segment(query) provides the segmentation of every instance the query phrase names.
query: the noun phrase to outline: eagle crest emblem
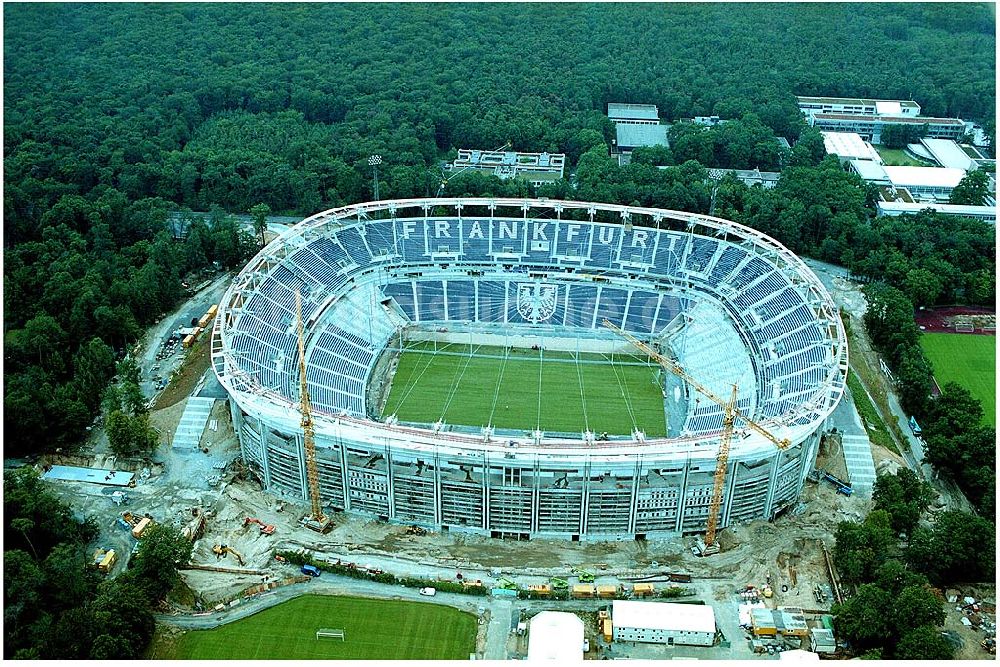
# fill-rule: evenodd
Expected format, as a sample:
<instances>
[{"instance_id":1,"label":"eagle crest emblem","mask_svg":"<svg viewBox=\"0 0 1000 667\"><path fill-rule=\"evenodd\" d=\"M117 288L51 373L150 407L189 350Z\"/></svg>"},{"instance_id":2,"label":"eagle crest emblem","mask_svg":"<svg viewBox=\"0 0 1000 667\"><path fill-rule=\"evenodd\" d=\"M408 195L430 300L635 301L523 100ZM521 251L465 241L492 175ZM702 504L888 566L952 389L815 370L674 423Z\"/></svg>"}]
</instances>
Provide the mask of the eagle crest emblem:
<instances>
[{"instance_id":1,"label":"eagle crest emblem","mask_svg":"<svg viewBox=\"0 0 1000 667\"><path fill-rule=\"evenodd\" d=\"M539 323L547 320L552 316L556 309L558 289L557 285L538 283L523 283L518 285L517 306L518 313L526 320L532 323Z\"/></svg>"}]
</instances>

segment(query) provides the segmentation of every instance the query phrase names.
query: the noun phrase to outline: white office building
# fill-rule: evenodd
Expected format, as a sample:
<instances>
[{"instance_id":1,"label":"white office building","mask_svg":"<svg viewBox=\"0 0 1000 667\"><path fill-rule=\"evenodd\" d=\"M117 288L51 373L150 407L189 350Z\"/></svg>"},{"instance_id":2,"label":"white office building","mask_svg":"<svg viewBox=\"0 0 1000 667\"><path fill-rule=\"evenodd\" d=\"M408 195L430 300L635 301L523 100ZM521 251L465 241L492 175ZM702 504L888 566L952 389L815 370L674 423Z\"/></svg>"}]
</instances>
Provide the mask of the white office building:
<instances>
[{"instance_id":1,"label":"white office building","mask_svg":"<svg viewBox=\"0 0 1000 667\"><path fill-rule=\"evenodd\" d=\"M617 641L655 643L671 645L677 644L701 646L710 646L714 644L716 633L716 625L713 607L706 605L686 604L616 600L612 605L613 639Z\"/></svg>"},{"instance_id":2,"label":"white office building","mask_svg":"<svg viewBox=\"0 0 1000 667\"><path fill-rule=\"evenodd\" d=\"M996 221L996 206L978 206L920 202L889 202L881 201L876 203L879 216L889 216L912 215L928 209L939 213L980 220L995 225Z\"/></svg>"},{"instance_id":3,"label":"white office building","mask_svg":"<svg viewBox=\"0 0 1000 667\"><path fill-rule=\"evenodd\" d=\"M804 113L814 112L873 116L884 115L910 117L917 117L920 113L920 105L913 100L883 100L859 98L844 98L799 96L797 99L800 110Z\"/></svg>"}]
</instances>

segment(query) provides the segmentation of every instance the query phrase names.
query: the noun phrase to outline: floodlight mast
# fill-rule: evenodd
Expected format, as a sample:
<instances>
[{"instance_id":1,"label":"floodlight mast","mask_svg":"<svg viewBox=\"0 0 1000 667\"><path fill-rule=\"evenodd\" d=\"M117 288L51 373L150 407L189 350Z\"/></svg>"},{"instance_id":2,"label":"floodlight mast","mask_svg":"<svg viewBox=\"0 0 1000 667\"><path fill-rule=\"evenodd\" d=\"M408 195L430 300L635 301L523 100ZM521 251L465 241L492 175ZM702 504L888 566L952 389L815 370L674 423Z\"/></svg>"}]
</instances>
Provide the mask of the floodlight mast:
<instances>
[{"instance_id":1,"label":"floodlight mast","mask_svg":"<svg viewBox=\"0 0 1000 667\"><path fill-rule=\"evenodd\" d=\"M308 487L311 506L311 515L302 521L308 527L319 532L326 532L330 526L329 518L322 513L318 468L315 447L315 433L311 413L311 407L307 381L301 297L300 289L296 289L297 330L300 378L300 408L302 416L301 421Z\"/></svg>"}]
</instances>

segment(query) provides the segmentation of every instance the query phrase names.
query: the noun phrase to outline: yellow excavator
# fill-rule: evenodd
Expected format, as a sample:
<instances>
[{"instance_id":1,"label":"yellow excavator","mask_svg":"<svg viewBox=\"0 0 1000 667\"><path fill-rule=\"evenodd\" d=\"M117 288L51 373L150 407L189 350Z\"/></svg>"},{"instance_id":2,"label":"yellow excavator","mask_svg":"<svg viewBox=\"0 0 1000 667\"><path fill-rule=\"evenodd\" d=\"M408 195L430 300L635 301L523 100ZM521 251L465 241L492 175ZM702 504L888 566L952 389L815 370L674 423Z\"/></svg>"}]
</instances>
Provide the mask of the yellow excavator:
<instances>
[{"instance_id":1,"label":"yellow excavator","mask_svg":"<svg viewBox=\"0 0 1000 667\"><path fill-rule=\"evenodd\" d=\"M245 562L241 553L234 549L224 544L222 545L214 545L212 549L213 553L216 555L217 559L225 557L230 553L235 556L240 566L244 566Z\"/></svg>"}]
</instances>

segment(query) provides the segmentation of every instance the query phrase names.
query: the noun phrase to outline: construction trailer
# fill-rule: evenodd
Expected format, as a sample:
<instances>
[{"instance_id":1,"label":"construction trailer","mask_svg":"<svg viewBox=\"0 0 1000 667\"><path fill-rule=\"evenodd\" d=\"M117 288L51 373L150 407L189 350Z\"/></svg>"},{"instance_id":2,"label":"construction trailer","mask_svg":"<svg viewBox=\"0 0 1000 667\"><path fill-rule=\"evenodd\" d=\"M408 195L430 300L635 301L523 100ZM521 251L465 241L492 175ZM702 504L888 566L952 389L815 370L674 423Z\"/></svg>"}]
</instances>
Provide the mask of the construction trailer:
<instances>
[{"instance_id":1,"label":"construction trailer","mask_svg":"<svg viewBox=\"0 0 1000 667\"><path fill-rule=\"evenodd\" d=\"M613 637L615 641L655 643L669 645L678 644L704 646L711 646L715 643L716 629L714 610L710 605L704 605L617 600L612 603Z\"/></svg>"},{"instance_id":2,"label":"construction trailer","mask_svg":"<svg viewBox=\"0 0 1000 667\"><path fill-rule=\"evenodd\" d=\"M548 584L532 584L528 586L528 591L537 595L551 595L552 591L552 586Z\"/></svg>"},{"instance_id":3,"label":"construction trailer","mask_svg":"<svg viewBox=\"0 0 1000 667\"><path fill-rule=\"evenodd\" d=\"M619 591L619 587L616 585L606 585L602 584L597 586L597 596L601 598L613 598L617 595Z\"/></svg>"},{"instance_id":4,"label":"construction trailer","mask_svg":"<svg viewBox=\"0 0 1000 667\"><path fill-rule=\"evenodd\" d=\"M813 652L831 654L836 652L836 642L835 637L832 631L826 628L812 628L810 631L810 647Z\"/></svg>"},{"instance_id":5,"label":"construction trailer","mask_svg":"<svg viewBox=\"0 0 1000 667\"><path fill-rule=\"evenodd\" d=\"M651 583L635 583L632 588L632 596L638 598L655 596L655 585Z\"/></svg>"},{"instance_id":6,"label":"construction trailer","mask_svg":"<svg viewBox=\"0 0 1000 667\"><path fill-rule=\"evenodd\" d=\"M140 539L153 522L149 517L144 517L138 521L132 529L133 538Z\"/></svg>"},{"instance_id":7,"label":"construction trailer","mask_svg":"<svg viewBox=\"0 0 1000 667\"><path fill-rule=\"evenodd\" d=\"M580 584L572 586L571 593L572 597L577 598L594 598L597 592L597 586L593 584Z\"/></svg>"}]
</instances>

